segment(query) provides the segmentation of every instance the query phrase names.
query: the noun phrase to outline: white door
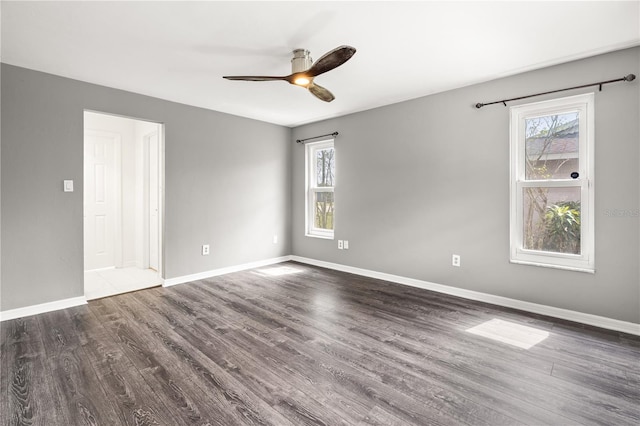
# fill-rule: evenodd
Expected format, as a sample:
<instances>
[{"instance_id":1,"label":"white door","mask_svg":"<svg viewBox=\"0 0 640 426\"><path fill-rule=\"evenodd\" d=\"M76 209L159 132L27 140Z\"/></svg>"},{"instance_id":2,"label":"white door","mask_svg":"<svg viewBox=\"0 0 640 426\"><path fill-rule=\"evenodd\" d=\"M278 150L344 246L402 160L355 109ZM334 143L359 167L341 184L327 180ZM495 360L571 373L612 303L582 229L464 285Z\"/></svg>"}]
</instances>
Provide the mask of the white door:
<instances>
[{"instance_id":1,"label":"white door","mask_svg":"<svg viewBox=\"0 0 640 426\"><path fill-rule=\"evenodd\" d=\"M120 146L120 135L105 132L86 130L84 141L84 242L85 270L90 270L116 267L116 255L118 228L119 224L117 214L119 210L120 182L119 160Z\"/></svg>"},{"instance_id":2,"label":"white door","mask_svg":"<svg viewBox=\"0 0 640 426\"><path fill-rule=\"evenodd\" d=\"M160 166L159 162L160 158L159 153L160 146L159 141L159 133L155 132L148 135L149 157L149 246L149 267L154 270L159 271L159 239L160 223L159 212L160 208L159 187L159 174Z\"/></svg>"}]
</instances>

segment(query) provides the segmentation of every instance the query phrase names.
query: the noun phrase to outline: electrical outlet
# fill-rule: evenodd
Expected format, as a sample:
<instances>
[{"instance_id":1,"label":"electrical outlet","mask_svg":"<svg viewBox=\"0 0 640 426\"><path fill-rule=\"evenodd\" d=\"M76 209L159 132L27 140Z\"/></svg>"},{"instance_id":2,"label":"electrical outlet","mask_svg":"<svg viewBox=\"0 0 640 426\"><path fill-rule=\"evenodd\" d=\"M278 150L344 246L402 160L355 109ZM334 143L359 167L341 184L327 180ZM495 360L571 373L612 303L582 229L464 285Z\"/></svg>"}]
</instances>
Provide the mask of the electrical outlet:
<instances>
[{"instance_id":1,"label":"electrical outlet","mask_svg":"<svg viewBox=\"0 0 640 426\"><path fill-rule=\"evenodd\" d=\"M206 245L202 245L202 255L209 255L210 253L210 247L207 243Z\"/></svg>"},{"instance_id":2,"label":"electrical outlet","mask_svg":"<svg viewBox=\"0 0 640 426\"><path fill-rule=\"evenodd\" d=\"M278 236L279 235L275 234L273 236L273 244L277 244L278 242Z\"/></svg>"},{"instance_id":3,"label":"electrical outlet","mask_svg":"<svg viewBox=\"0 0 640 426\"><path fill-rule=\"evenodd\" d=\"M460 255L458 255L454 254L453 256L452 254L452 265L458 267L462 266L461 265L461 259Z\"/></svg>"},{"instance_id":4,"label":"electrical outlet","mask_svg":"<svg viewBox=\"0 0 640 426\"><path fill-rule=\"evenodd\" d=\"M349 242L348 240L344 240L343 245L344 249L347 250L349 249Z\"/></svg>"},{"instance_id":5,"label":"electrical outlet","mask_svg":"<svg viewBox=\"0 0 640 426\"><path fill-rule=\"evenodd\" d=\"M341 250L344 248L344 244L343 240L338 240L338 249Z\"/></svg>"}]
</instances>

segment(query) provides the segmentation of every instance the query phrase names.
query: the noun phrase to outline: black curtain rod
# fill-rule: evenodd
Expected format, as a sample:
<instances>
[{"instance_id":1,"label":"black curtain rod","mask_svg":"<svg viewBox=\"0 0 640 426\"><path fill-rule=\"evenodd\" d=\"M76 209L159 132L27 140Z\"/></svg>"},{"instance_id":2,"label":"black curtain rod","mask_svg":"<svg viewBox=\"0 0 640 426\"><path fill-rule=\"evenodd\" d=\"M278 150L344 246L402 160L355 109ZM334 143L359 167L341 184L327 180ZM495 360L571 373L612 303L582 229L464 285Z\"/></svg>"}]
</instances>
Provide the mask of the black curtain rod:
<instances>
[{"instance_id":1,"label":"black curtain rod","mask_svg":"<svg viewBox=\"0 0 640 426\"><path fill-rule=\"evenodd\" d=\"M599 90L602 91L602 86L606 84L623 81L633 81L636 77L633 73L621 78L605 81L562 89L545 92L524 96L508 99L486 103L478 103L474 106L479 109L484 106L496 104L501 103L507 107L506 102L514 101L542 95L549 94L576 89L584 88L594 86L599 86Z\"/></svg>"},{"instance_id":2,"label":"black curtain rod","mask_svg":"<svg viewBox=\"0 0 640 426\"><path fill-rule=\"evenodd\" d=\"M295 141L298 143L304 143L304 142L309 140L316 139L328 136L332 136L335 137L339 134L337 131L329 134L328 134L311 137L303 139L299 139Z\"/></svg>"}]
</instances>

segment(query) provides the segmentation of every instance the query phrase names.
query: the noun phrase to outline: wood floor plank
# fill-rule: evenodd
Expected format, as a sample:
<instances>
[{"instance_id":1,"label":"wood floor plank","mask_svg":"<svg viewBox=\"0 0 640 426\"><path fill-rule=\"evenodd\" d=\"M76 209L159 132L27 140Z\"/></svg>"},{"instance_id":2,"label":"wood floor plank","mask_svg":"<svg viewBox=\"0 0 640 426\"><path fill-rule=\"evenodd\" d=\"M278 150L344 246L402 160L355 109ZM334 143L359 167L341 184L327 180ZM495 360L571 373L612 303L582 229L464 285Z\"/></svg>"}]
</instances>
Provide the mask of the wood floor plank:
<instances>
[{"instance_id":1,"label":"wood floor plank","mask_svg":"<svg viewBox=\"0 0 640 426\"><path fill-rule=\"evenodd\" d=\"M2 375L2 403L3 409L0 415L0 424L7 425L31 425L70 424L68 416L56 391L56 385L49 374L49 370L46 365L46 354L39 327L35 317L29 317L2 322L3 350L0 354L1 358L0 363Z\"/></svg>"},{"instance_id":2,"label":"wood floor plank","mask_svg":"<svg viewBox=\"0 0 640 426\"><path fill-rule=\"evenodd\" d=\"M67 411L70 424L79 425L118 424L118 419L111 401L107 396L91 365L82 348L67 349L58 356L48 358L46 364L49 372L54 380L64 407Z\"/></svg>"},{"instance_id":3,"label":"wood floor plank","mask_svg":"<svg viewBox=\"0 0 640 426\"><path fill-rule=\"evenodd\" d=\"M81 343L84 328L91 324L90 317L86 317L84 324L72 320L71 316L74 312L77 316L79 311L89 311L86 307L67 309L39 315L38 319L47 354L47 364L52 374L57 378L56 382L59 393L66 406L70 420L75 424L97 424L105 421L116 423L118 419L117 410L113 400L107 397L103 381L98 378L95 370ZM79 330L77 326L84 327Z\"/></svg>"},{"instance_id":4,"label":"wood floor plank","mask_svg":"<svg viewBox=\"0 0 640 426\"><path fill-rule=\"evenodd\" d=\"M305 364L296 371L296 369L291 361L291 355L295 350L290 349L287 351L282 350L276 355L270 354L268 358L279 358L281 366L287 364L288 370L282 373L291 375L296 373L301 374L300 381L307 382L314 380L304 375L309 369L309 365ZM351 393L344 391L341 398L345 399L347 394L351 396L352 402L349 407L352 412L356 405L359 405L355 400L362 398L354 398L355 393ZM253 299L253 307L256 311L260 310L259 315L267 317L270 313L261 310L257 303L256 299ZM334 372L320 369L315 370L316 375L319 373L326 377L333 377ZM248 352L258 344L255 341L246 346ZM339 393L333 388L327 389L326 394L331 395ZM439 416L431 419L434 424L443 422ZM224 299L231 305L237 307L238 305L237 301L233 302L228 299ZM362 415L368 413L368 407L360 411ZM263 348L260 352L264 354L270 348ZM326 381L333 387L333 378ZM289 324L286 328L289 330L296 326ZM234 337L230 335L224 336L229 339ZM236 339L241 337L233 333ZM321 383L316 382L316 385L322 386ZM425 413L422 417L429 418ZM281 328L279 323L277 328ZM305 339L300 340L304 341Z\"/></svg>"},{"instance_id":5,"label":"wood floor plank","mask_svg":"<svg viewBox=\"0 0 640 426\"><path fill-rule=\"evenodd\" d=\"M114 339L148 384L158 393L162 396L161 401L177 413L185 424L204 424L221 425L234 424L231 416L209 403L205 389L201 388L182 373L182 366L164 357L163 351L159 350L156 343L149 339L139 340L140 333L132 330L117 308L117 304L111 299L99 299L91 304L92 310L110 331Z\"/></svg>"},{"instance_id":6,"label":"wood floor plank","mask_svg":"<svg viewBox=\"0 0 640 426\"><path fill-rule=\"evenodd\" d=\"M261 309L262 311L259 315L268 315L269 308L256 299L252 299L254 309ZM320 353L310 354L309 358L318 357L322 358L323 354ZM291 329L295 328L298 324L287 323L287 329ZM290 349L289 352L296 352L300 356L304 355L295 349ZM227 299L222 299L231 304L236 305L239 301L232 302ZM438 422L443 420L440 418L432 418L431 421ZM356 387L359 386L363 386L362 384L358 383L354 380L353 383ZM287 317L287 319L282 321L294 321L293 317ZM320 372L322 374L327 374L327 371L322 371L320 368L317 373ZM329 370L329 376L333 377L334 373L333 371ZM340 366L346 370L350 368L347 366ZM394 391L392 388L387 391L393 393ZM346 377L346 374L342 374L341 377ZM230 294L229 299L234 298ZM308 369L309 362L305 368ZM439 414L444 415L443 412ZM513 421L511 419L511 424Z\"/></svg>"},{"instance_id":7,"label":"wood floor plank","mask_svg":"<svg viewBox=\"0 0 640 426\"><path fill-rule=\"evenodd\" d=\"M183 338L173 331L165 327L159 327L156 323L139 314L140 305L132 298L121 300L118 305L119 309L140 325L143 325L157 343L156 352L161 353L175 362L182 365L181 374L190 377L202 386L208 396L208 400L221 408L223 412L231 416L231 420L235 423L247 421L253 424L266 425L286 425L290 423L263 400L253 396L251 392L238 385L237 381L216 364L208 361L198 351L185 349L189 344ZM137 332L137 337L141 340L146 338Z\"/></svg>"},{"instance_id":8,"label":"wood floor plank","mask_svg":"<svg viewBox=\"0 0 640 426\"><path fill-rule=\"evenodd\" d=\"M327 397L319 401L295 389L295 381L291 371L281 369L283 362L274 363L274 358L268 350L274 346L261 347L263 342L254 339L250 341L248 347L238 344L239 334L247 338L247 330L237 330L221 334L216 325L212 326L202 321L192 322L189 327L175 327L176 332L189 342L199 351L228 372L242 385L261 395L266 402L288 418L293 418L296 424L350 424L346 421L354 412L354 406L350 405L348 411L341 411L338 406L326 402L338 403L343 401L329 401ZM155 313L164 318L171 311L166 311L174 305L170 303L163 305L162 302L153 305ZM149 303L149 296L137 293L136 298L145 303ZM186 313L179 313L175 316L182 316ZM175 322L184 323L188 322L179 320Z\"/></svg>"},{"instance_id":9,"label":"wood floor plank","mask_svg":"<svg viewBox=\"0 0 640 426\"><path fill-rule=\"evenodd\" d=\"M493 412L493 417L490 422L490 424L498 424L498 420L501 415L497 413ZM254 306L261 307L268 311L268 307L265 307L258 299L253 299ZM504 417L500 423L503 424L512 424L514 421L514 419ZM295 325L287 325L290 327L295 327ZM475 420L474 423L478 423L478 420ZM403 351L407 349L404 346ZM418 354L422 356L427 354ZM473 405L470 401L468 404ZM308 327L308 323L304 325ZM422 397L425 395L419 395ZM287 318L290 319L292 318ZM376 342L379 343L381 342ZM493 410L488 410L491 411Z\"/></svg>"},{"instance_id":10,"label":"wood floor plank","mask_svg":"<svg viewBox=\"0 0 640 426\"><path fill-rule=\"evenodd\" d=\"M514 395L520 395L523 401L533 402L540 407L554 406L563 407L562 414L572 413L576 422L585 422L594 417L611 417L611 422L620 423L632 422L638 417L634 406L626 403L622 400L617 400L619 406L612 410L608 410L610 398L595 389L586 393L581 386L566 385L564 382L555 380L546 374L542 375L528 368L527 363L505 363L504 359L496 364L494 356L486 356L493 351L482 350L479 358L476 353L480 346L459 349L460 342L464 340L464 335L449 335L446 346L440 345L437 338L431 346L430 358L445 366L448 371L457 372L460 377L472 377L479 384L484 382L491 383L493 388ZM394 343L401 335L393 333L384 338L378 337L382 331L363 328L357 331L378 340L376 347L386 344ZM404 352L411 351L410 347L405 340L396 348ZM592 401L583 407L584 401ZM502 348L504 352L510 348ZM454 380L451 375L448 380Z\"/></svg>"},{"instance_id":11,"label":"wood floor plank","mask_svg":"<svg viewBox=\"0 0 640 426\"><path fill-rule=\"evenodd\" d=\"M521 362L516 362L495 352L492 348L484 348L482 344L469 345L465 340L465 334L452 334L445 345L441 345L438 340L426 337L421 339L420 343L427 343L431 349L428 357L441 363L445 363L448 369L460 372L466 376L477 377L477 381L486 381L492 383L498 388L502 387L510 392L522 393L524 399L531 402L535 401L542 406L547 406L551 404L564 404L568 407L572 407L571 401L592 401L591 406L606 405L611 399L596 388L591 392L584 392L582 388L557 380L550 376L551 369L547 372L529 368L527 358ZM379 344L394 344L397 340L400 344L399 348L405 351L416 346L416 343L402 338L402 334L396 334L384 340L379 340ZM618 410L614 410L611 414L613 419L626 417L625 410L629 411L628 416L633 419L633 404L625 404L623 400L617 400L620 406ZM514 349L493 344L493 348L498 347L502 353L523 353L522 349ZM590 409L575 408L574 415L579 416L588 416ZM541 395L545 398L536 398L535 395ZM517 390L525 389L524 393ZM600 415L602 410L597 410ZM477 343L485 343L481 340Z\"/></svg>"},{"instance_id":12,"label":"wood floor plank","mask_svg":"<svg viewBox=\"0 0 640 426\"><path fill-rule=\"evenodd\" d=\"M579 389L574 389L570 387L561 387L563 388L557 391L557 397L551 394L547 400L540 400L541 405L547 404L548 400L555 401L558 399L561 404L568 399L563 395L567 390L573 393L573 400L589 399L589 395L584 393L579 392ZM586 410L586 414L582 409L578 409L573 413L583 419L589 419L587 417L589 410ZM517 376L522 373L522 368L529 368L526 363L517 367L513 374ZM398 319L399 318L387 317L384 319L392 326L397 323ZM505 369L503 364L497 364L492 368L498 372ZM223 298L223 300L229 301L228 297L232 298L233 292L228 290ZM551 362L547 362L545 368L549 374L550 373L552 364ZM597 404L597 399L603 396L596 393L591 397ZM252 300L254 305L260 306L260 301L254 297ZM410 316L410 318L413 322L417 322L415 316ZM464 371L469 368L468 364L461 370ZM389 295L387 294L385 299L385 303L389 299ZM382 311L385 315L389 310L383 310ZM489 348L494 348L495 344L489 346ZM487 357L488 360L492 360L492 357ZM401 349L406 350L406 345ZM562 417L557 417L556 420L558 420ZM240 302L232 302L236 304ZM290 319L288 316L286 319ZM618 420L624 420L624 418ZM482 377L479 378L481 381Z\"/></svg>"},{"instance_id":13,"label":"wood floor plank","mask_svg":"<svg viewBox=\"0 0 640 426\"><path fill-rule=\"evenodd\" d=\"M358 425L359 426L405 426L406 422L390 413L379 406L375 406Z\"/></svg>"},{"instance_id":14,"label":"wood floor plank","mask_svg":"<svg viewBox=\"0 0 640 426\"><path fill-rule=\"evenodd\" d=\"M0 346L0 424L63 426L82 424L135 425L454 425L606 425L635 425L640 423L640 337L629 335L355 275L292 262L287 262L167 288L156 288L93 301L89 305L0 323ZM471 328L496 319L515 326L527 326L549 335L528 349L467 332Z\"/></svg>"},{"instance_id":15,"label":"wood floor plank","mask_svg":"<svg viewBox=\"0 0 640 426\"><path fill-rule=\"evenodd\" d=\"M68 316L68 323L92 366L106 394L106 399L110 401L116 412L119 424L132 425L186 424L174 416L165 404L159 403L159 397L144 380L142 376L109 336L108 332L86 306L81 306L64 311Z\"/></svg>"}]
</instances>

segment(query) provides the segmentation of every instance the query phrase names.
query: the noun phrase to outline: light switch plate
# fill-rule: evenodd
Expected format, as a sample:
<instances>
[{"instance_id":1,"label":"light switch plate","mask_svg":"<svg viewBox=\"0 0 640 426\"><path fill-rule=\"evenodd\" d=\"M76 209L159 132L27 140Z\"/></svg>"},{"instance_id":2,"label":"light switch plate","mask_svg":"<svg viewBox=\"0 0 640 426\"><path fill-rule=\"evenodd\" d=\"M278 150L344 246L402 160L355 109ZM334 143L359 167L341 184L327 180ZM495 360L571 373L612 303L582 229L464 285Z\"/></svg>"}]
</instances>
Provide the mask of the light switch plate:
<instances>
[{"instance_id":1,"label":"light switch plate","mask_svg":"<svg viewBox=\"0 0 640 426\"><path fill-rule=\"evenodd\" d=\"M64 192L73 192L74 190L74 185L73 180L64 180Z\"/></svg>"}]
</instances>

